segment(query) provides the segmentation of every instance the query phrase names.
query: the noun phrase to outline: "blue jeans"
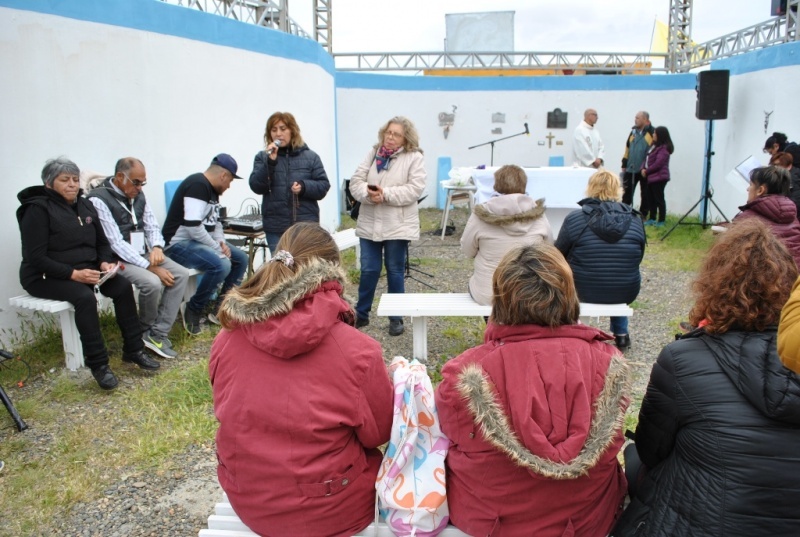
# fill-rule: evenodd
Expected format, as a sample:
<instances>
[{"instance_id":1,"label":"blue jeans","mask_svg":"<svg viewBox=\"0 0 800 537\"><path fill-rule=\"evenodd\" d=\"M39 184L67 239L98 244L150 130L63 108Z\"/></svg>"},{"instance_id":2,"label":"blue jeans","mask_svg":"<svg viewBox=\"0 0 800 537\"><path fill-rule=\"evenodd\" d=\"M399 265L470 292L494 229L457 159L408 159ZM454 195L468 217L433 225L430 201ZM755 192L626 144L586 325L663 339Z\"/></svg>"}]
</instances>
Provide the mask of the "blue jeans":
<instances>
[{"instance_id":1,"label":"blue jeans","mask_svg":"<svg viewBox=\"0 0 800 537\"><path fill-rule=\"evenodd\" d=\"M265 236L271 256L274 256L278 243L283 234L284 233L265 232Z\"/></svg>"},{"instance_id":2,"label":"blue jeans","mask_svg":"<svg viewBox=\"0 0 800 537\"><path fill-rule=\"evenodd\" d=\"M197 312L203 312L216 288L222 283L221 296L234 286L239 285L248 266L248 257L246 253L234 246L228 244L231 254L231 258L221 258L220 253L209 247L194 241L181 241L172 244L167 248L168 255L172 260L188 268L193 268L205 272L199 282L197 290L188 303L188 307Z\"/></svg>"},{"instance_id":3,"label":"blue jeans","mask_svg":"<svg viewBox=\"0 0 800 537\"><path fill-rule=\"evenodd\" d=\"M361 269L358 301L356 307L357 318L368 319L371 309L378 280L381 272L382 258L386 268L389 293L404 293L404 273L408 240L390 240L378 242L360 238L361 258ZM390 317L390 320L401 320L401 317Z\"/></svg>"},{"instance_id":4,"label":"blue jeans","mask_svg":"<svg viewBox=\"0 0 800 537\"><path fill-rule=\"evenodd\" d=\"M621 317L610 317L610 329L614 335L624 335L628 334L628 317L623 316Z\"/></svg>"}]
</instances>

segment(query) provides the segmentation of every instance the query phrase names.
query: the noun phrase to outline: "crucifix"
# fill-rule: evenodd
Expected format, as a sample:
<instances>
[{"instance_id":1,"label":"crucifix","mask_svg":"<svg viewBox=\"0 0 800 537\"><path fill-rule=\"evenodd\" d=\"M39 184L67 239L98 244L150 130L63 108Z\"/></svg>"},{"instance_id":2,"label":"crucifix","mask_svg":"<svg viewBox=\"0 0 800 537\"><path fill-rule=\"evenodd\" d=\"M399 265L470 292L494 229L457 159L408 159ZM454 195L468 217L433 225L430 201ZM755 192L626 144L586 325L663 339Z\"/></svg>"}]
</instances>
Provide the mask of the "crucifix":
<instances>
[{"instance_id":1,"label":"crucifix","mask_svg":"<svg viewBox=\"0 0 800 537\"><path fill-rule=\"evenodd\" d=\"M551 131L545 138L549 139L548 140L548 147L551 148L552 148L552 141L555 137L552 133Z\"/></svg>"}]
</instances>

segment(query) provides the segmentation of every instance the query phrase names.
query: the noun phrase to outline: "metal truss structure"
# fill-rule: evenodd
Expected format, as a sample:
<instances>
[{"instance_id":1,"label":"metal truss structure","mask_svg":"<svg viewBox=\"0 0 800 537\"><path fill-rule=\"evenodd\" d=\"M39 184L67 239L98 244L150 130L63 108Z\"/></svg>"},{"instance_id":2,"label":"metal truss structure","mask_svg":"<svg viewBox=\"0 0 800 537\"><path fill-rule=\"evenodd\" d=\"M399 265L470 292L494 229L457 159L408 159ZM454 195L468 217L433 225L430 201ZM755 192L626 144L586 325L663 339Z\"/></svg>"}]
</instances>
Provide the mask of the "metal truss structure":
<instances>
[{"instance_id":1,"label":"metal truss structure","mask_svg":"<svg viewBox=\"0 0 800 537\"><path fill-rule=\"evenodd\" d=\"M277 3L270 0L161 0L161 1L218 15L240 21L274 29L302 37L312 39L311 35L300 27L298 23L288 15L288 0L277 0Z\"/></svg>"},{"instance_id":2,"label":"metal truss structure","mask_svg":"<svg viewBox=\"0 0 800 537\"><path fill-rule=\"evenodd\" d=\"M690 51L692 46L691 37L692 16L693 0L671 0L669 15L668 34L668 56L666 64L666 70L670 72L679 72L688 70L691 62L691 58Z\"/></svg>"},{"instance_id":3,"label":"metal truss structure","mask_svg":"<svg viewBox=\"0 0 800 537\"><path fill-rule=\"evenodd\" d=\"M445 52L415 52L413 53L350 53L334 54L337 70L346 71L404 71L485 69L515 69L519 70L560 71L567 74L577 71L589 72L595 74L631 74L643 71L663 71L664 68L653 66L653 60L663 59L666 54L634 53L529 52L463 52L459 53Z\"/></svg>"},{"instance_id":4,"label":"metal truss structure","mask_svg":"<svg viewBox=\"0 0 800 537\"><path fill-rule=\"evenodd\" d=\"M671 72L687 72L716 60L791 41L800 40L798 29L798 8L800 0L787 0L787 13L780 16L701 44L696 44L691 41L693 0L670 0L668 50L667 54L651 53L522 52L468 52L352 53L332 53L332 0L314 0L314 32L313 37L288 16L288 0L160 0L170 3L278 30L317 41L333 56L337 70L348 71L424 72L433 70L438 72L472 70L476 71L507 70L552 74L639 74L662 71Z\"/></svg>"}]
</instances>

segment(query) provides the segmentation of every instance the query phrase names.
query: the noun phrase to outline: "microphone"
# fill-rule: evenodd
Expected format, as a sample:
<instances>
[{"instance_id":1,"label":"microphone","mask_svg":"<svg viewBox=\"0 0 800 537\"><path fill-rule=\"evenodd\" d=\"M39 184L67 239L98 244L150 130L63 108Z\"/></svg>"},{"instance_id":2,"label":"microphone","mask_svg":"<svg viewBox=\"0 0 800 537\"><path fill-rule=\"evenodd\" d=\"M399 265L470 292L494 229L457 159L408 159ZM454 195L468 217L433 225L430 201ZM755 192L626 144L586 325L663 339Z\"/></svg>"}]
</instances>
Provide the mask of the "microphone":
<instances>
[{"instance_id":1,"label":"microphone","mask_svg":"<svg viewBox=\"0 0 800 537\"><path fill-rule=\"evenodd\" d=\"M529 130L528 123L524 123L525 130L525 134L528 135L530 134Z\"/></svg>"},{"instance_id":2,"label":"microphone","mask_svg":"<svg viewBox=\"0 0 800 537\"><path fill-rule=\"evenodd\" d=\"M279 140L274 140L273 143L276 147L280 147L281 143L282 142L278 139ZM269 155L272 153L273 149L271 147L267 152L268 156Z\"/></svg>"}]
</instances>

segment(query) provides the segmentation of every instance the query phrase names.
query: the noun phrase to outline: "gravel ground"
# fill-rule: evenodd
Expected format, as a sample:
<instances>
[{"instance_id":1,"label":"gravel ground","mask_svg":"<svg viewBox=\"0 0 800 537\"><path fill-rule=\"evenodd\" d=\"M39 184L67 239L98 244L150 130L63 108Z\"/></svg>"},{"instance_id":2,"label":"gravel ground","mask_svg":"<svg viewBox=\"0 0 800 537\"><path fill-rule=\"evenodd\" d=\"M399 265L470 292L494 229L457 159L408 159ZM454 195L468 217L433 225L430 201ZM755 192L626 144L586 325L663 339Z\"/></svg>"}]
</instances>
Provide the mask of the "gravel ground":
<instances>
[{"instance_id":1,"label":"gravel ground","mask_svg":"<svg viewBox=\"0 0 800 537\"><path fill-rule=\"evenodd\" d=\"M213 438L206 443L192 446L174 460L169 469L124 473L93 502L77 504L59 520L40 530L36 535L91 536L196 536L222 494L216 479ZM638 407L654 360L663 346L673 340L678 322L686 317L690 303L689 288L693 274L642 268L643 286L629 325L633 345L625 355L632 369L634 409ZM410 253L412 263L421 262L415 268L429 272L432 277L412 270L413 277L435 287L438 292L464 292L471 272L471 261L463 259L458 242L466 220L465 210L456 210L453 218L458 232L442 241L433 233L424 233L419 241L412 243ZM429 368L433 373L453 352L454 345L466 338L479 338L483 319L464 319L454 331L446 319L434 318L429 320ZM388 336L388 320L372 316L372 323L363 330L382 344L387 362L395 355L410 355L412 347L411 329L399 337ZM209 344L205 343L184 351L182 360L166 362L169 367L180 367L184 362L206 359ZM45 452L53 437L52 432L33 429L21 434L33 436ZM65 416L89 410L96 402L90 400L64 409ZM428 290L422 283L408 279L407 292L423 292ZM4 476L14 469L7 467L0 475L0 488ZM608 319L601 318L599 326L607 329ZM348 296L356 296L356 287L350 286ZM0 431L0 440L12 432ZM84 375L89 383L88 372L70 375ZM146 378L132 381L146 383Z\"/></svg>"}]
</instances>

